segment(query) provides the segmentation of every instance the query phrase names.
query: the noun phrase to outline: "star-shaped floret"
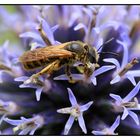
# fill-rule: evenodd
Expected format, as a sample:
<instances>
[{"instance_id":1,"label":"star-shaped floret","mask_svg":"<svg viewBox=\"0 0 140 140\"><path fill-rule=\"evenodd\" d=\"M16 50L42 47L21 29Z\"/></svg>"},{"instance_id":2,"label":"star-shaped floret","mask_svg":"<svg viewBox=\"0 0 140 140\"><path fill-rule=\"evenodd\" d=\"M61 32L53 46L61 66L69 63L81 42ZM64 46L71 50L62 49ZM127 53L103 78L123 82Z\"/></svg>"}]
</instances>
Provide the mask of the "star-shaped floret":
<instances>
[{"instance_id":1,"label":"star-shaped floret","mask_svg":"<svg viewBox=\"0 0 140 140\"><path fill-rule=\"evenodd\" d=\"M118 135L118 134L114 132L117 127L119 126L120 122L120 116L118 116L113 124L109 127L107 127L100 131L94 131L93 129L92 133L95 135Z\"/></svg>"},{"instance_id":2,"label":"star-shaped floret","mask_svg":"<svg viewBox=\"0 0 140 140\"><path fill-rule=\"evenodd\" d=\"M110 95L114 100L115 98L115 102L113 103L112 103L115 110L115 111L119 112L123 112L121 119L124 120L129 114L131 118L132 116L132 119L137 123L135 124L139 125L139 120L137 114L130 110L140 110L140 104L138 103L138 99L135 97L138 93L140 89L140 81L127 96L122 99L119 95L114 94L110 94ZM134 101L131 100L134 98Z\"/></svg>"},{"instance_id":3,"label":"star-shaped floret","mask_svg":"<svg viewBox=\"0 0 140 140\"><path fill-rule=\"evenodd\" d=\"M16 113L17 112L19 108L17 104L15 102L11 101L6 101L0 100L0 115L2 115L2 117L0 119L0 125L4 119L7 115L11 115Z\"/></svg>"},{"instance_id":4,"label":"star-shaped floret","mask_svg":"<svg viewBox=\"0 0 140 140\"><path fill-rule=\"evenodd\" d=\"M73 80L78 81L83 81L87 83L94 83L92 84L96 86L97 84L97 77L96 79L97 76L106 72L115 68L115 66L111 65L107 65L109 66L103 66L93 72L91 76L87 78L86 76L86 79L84 74L71 74ZM53 79L55 80L69 80L67 75L63 74L63 75L58 76Z\"/></svg>"},{"instance_id":5,"label":"star-shaped floret","mask_svg":"<svg viewBox=\"0 0 140 140\"><path fill-rule=\"evenodd\" d=\"M117 83L122 80L126 78L130 80L131 83L135 86L136 84L135 77L139 77L140 75L140 71L138 70L130 70L133 66L139 62L137 59L137 58L132 59L128 64L128 48L127 43L123 42L124 41L117 40L117 43L121 45L123 48L124 52L123 57L122 64L120 65L119 61L113 58L108 58L103 60L106 62L108 62L114 64L116 66L116 70L114 72L114 76L110 83L110 84L114 84Z\"/></svg>"},{"instance_id":6,"label":"star-shaped floret","mask_svg":"<svg viewBox=\"0 0 140 140\"><path fill-rule=\"evenodd\" d=\"M67 135L73 124L74 120L78 121L79 125L84 133L85 133L86 135L87 131L84 120L83 116L83 112L89 109L89 108L93 103L93 101L91 101L83 105L80 105L78 104L76 99L71 89L69 87L68 89L69 99L70 101L72 106L70 107L68 107L60 109L57 110L58 113L66 114L70 114L70 116L65 126L64 131L64 135Z\"/></svg>"},{"instance_id":7,"label":"star-shaped floret","mask_svg":"<svg viewBox=\"0 0 140 140\"><path fill-rule=\"evenodd\" d=\"M17 126L13 128L14 133L15 132L21 130L19 133L19 135L27 135L29 132L29 135L33 135L37 129L43 126L44 124L44 118L42 116L38 115L35 116L31 118L28 118L28 119L24 117L23 118L22 116L20 120L14 120L7 118L4 119L6 122L12 125Z\"/></svg>"},{"instance_id":8,"label":"star-shaped floret","mask_svg":"<svg viewBox=\"0 0 140 140\"><path fill-rule=\"evenodd\" d=\"M49 80L45 79L42 77L37 78L37 79L32 76L31 77L24 76L16 78L15 77L15 81L20 81L24 83L19 86L21 88L33 88L37 90L35 92L37 101L40 101L40 97L43 90L44 88L46 92L47 91L51 88L51 84Z\"/></svg>"}]
</instances>

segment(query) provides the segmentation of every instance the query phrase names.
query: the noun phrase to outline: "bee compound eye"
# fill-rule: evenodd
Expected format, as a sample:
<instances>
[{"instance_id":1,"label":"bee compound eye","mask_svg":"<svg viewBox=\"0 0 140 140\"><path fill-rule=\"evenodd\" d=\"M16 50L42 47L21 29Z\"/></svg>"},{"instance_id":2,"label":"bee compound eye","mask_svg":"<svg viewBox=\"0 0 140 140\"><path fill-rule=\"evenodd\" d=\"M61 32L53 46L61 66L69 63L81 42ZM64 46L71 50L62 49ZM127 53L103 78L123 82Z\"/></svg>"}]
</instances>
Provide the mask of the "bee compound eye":
<instances>
[{"instance_id":1,"label":"bee compound eye","mask_svg":"<svg viewBox=\"0 0 140 140\"><path fill-rule=\"evenodd\" d=\"M87 50L89 50L89 46L86 44L85 43L84 48Z\"/></svg>"},{"instance_id":2,"label":"bee compound eye","mask_svg":"<svg viewBox=\"0 0 140 140\"><path fill-rule=\"evenodd\" d=\"M73 43L69 48L70 51L75 52L77 53L82 52L82 48L79 44Z\"/></svg>"}]
</instances>

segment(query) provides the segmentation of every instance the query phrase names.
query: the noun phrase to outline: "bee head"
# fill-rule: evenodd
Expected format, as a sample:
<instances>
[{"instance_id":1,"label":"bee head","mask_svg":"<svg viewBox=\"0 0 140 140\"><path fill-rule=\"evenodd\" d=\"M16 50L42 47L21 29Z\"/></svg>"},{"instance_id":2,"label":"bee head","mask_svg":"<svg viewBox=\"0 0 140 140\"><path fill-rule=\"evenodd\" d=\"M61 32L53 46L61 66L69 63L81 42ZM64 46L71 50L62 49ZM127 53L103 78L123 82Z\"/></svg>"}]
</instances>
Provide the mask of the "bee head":
<instances>
[{"instance_id":1,"label":"bee head","mask_svg":"<svg viewBox=\"0 0 140 140\"><path fill-rule=\"evenodd\" d=\"M99 55L96 49L97 48L94 48L91 46L87 44L84 44L84 49L86 49L89 60L91 63L96 63L94 64L98 63Z\"/></svg>"},{"instance_id":2,"label":"bee head","mask_svg":"<svg viewBox=\"0 0 140 140\"><path fill-rule=\"evenodd\" d=\"M65 45L65 49L66 49L79 55L80 56L82 56L82 54L86 54L87 57L91 63L96 63L94 64L98 63L99 56L97 52L96 48L94 48L91 46L87 44L80 41L73 41L70 43L66 46Z\"/></svg>"}]
</instances>

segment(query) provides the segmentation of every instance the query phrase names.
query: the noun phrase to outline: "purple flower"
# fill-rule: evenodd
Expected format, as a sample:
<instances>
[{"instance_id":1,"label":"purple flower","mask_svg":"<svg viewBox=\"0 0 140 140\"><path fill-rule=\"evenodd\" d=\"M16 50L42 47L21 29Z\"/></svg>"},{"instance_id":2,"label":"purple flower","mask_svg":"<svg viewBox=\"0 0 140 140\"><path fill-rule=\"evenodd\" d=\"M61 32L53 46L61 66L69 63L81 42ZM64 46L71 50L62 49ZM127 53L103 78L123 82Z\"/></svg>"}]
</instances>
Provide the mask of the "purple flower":
<instances>
[{"instance_id":1,"label":"purple flower","mask_svg":"<svg viewBox=\"0 0 140 140\"><path fill-rule=\"evenodd\" d=\"M128 48L126 43L119 40L116 41L123 46L124 51L122 63L121 66L118 61L119 60L113 59L115 58L110 58L104 59L105 62L109 62L114 64L115 66L116 64L116 70L113 75L114 75L114 77L111 81L110 84L114 84L126 78L128 78L134 86L136 85L136 81L135 81L134 77L139 77L140 71L138 70L128 70L133 67L134 64L138 63L137 59L134 60L134 58L128 65ZM135 61L133 65L133 60ZM124 68L125 70L127 72L124 72ZM124 74L119 74L122 73ZM130 65L132 66L129 66Z\"/></svg>"},{"instance_id":2,"label":"purple flower","mask_svg":"<svg viewBox=\"0 0 140 140\"><path fill-rule=\"evenodd\" d=\"M131 25L133 25L134 22L139 20L140 8L138 5L132 5L126 17L126 21Z\"/></svg>"},{"instance_id":3,"label":"purple flower","mask_svg":"<svg viewBox=\"0 0 140 140\"><path fill-rule=\"evenodd\" d=\"M95 25L92 25L94 21L97 17L97 13L98 13L97 9L93 7L92 8L88 7L85 8L84 6L83 10L87 15L89 17L87 25L86 24L81 22L77 24L74 28L75 31L82 29L84 29L85 34L84 39L84 41L92 45L98 47L96 46L102 45L103 41L103 39L100 35L100 38L98 33L98 35L94 32L92 32L92 29L96 28L93 26L96 26L96 22Z\"/></svg>"},{"instance_id":4,"label":"purple flower","mask_svg":"<svg viewBox=\"0 0 140 140\"><path fill-rule=\"evenodd\" d=\"M5 6L1 6L0 9L0 16L2 24L1 25L1 29L0 30L4 31L11 30L12 30L17 33L21 32L22 30L23 29L21 24L24 23L20 21L22 21L22 15L21 17L20 13L15 12L15 13L8 12L4 7ZM13 24L10 23L15 23Z\"/></svg>"},{"instance_id":5,"label":"purple flower","mask_svg":"<svg viewBox=\"0 0 140 140\"><path fill-rule=\"evenodd\" d=\"M90 133L96 135L117 135L119 131L119 135L130 134L135 135L139 134L139 112L140 108L139 97L140 84L139 55L139 46L140 22L139 18L140 12L140 7L134 5L130 6L126 5L109 6L99 5L70 5L72 6L66 5L28 5L30 6L22 5L18 6L0 6L0 16L1 20L0 31L2 35L2 40L8 37L14 44L10 45L7 40L3 45L0 46L0 94L1 98L0 103L0 134L3 135L31 135L35 134L42 135L59 135L63 131L64 135L75 135L83 133L85 135ZM67 73L63 73L64 64L68 61L68 57L61 63L57 65L53 63L56 57L49 59L43 66L38 69L36 68L34 72L25 70L23 68L19 58L25 51L40 48L60 45L61 43L65 43L76 40L82 41L93 47L98 54L95 54L97 63L95 65L93 57L88 53L87 58L83 58L85 53L81 54L81 59L84 61L90 60L85 70L85 63L80 61L74 63L70 62L73 81L70 76L70 71L67 70ZM53 70L53 65L58 68L53 74L40 75L39 71L48 65L48 61ZM67 103L66 94L62 91L70 85L74 89L79 91L76 97L69 87L68 89L68 95L71 105L64 105ZM126 88L126 80L131 83L132 87L133 87L130 92ZM112 89L114 91L120 91L120 94L111 94ZM68 80L74 84L62 81L55 81L57 80ZM41 94L48 95L42 101ZM36 98L32 99L32 93L33 89ZM33 62L35 61L36 55L31 58ZM118 53L118 58L112 55ZM127 131L129 126L133 131ZM90 108L94 101L94 108ZM75 46L71 46L71 51L72 51ZM39 61L41 64L45 58ZM106 124L103 122L112 122L112 123ZM38 128L42 129L35 133ZM94 130L91 132L92 128L94 125ZM111 121L113 116L114 123ZM100 60L104 58L104 62ZM111 93L109 97L108 91ZM64 127L56 127L60 125ZM64 119L67 115L67 120ZM120 121L122 122L120 126Z\"/></svg>"},{"instance_id":6,"label":"purple flower","mask_svg":"<svg viewBox=\"0 0 140 140\"><path fill-rule=\"evenodd\" d=\"M22 71L21 71L20 67L14 66L13 61L11 61L15 59L11 57L13 56L7 52L9 51L7 51L9 46L9 41L5 41L5 42L0 48L0 80L1 84L3 81L2 77L3 73L6 73L14 77L16 77L20 75L21 75Z\"/></svg>"},{"instance_id":7,"label":"purple flower","mask_svg":"<svg viewBox=\"0 0 140 140\"><path fill-rule=\"evenodd\" d=\"M84 41L92 45L93 46L94 46L98 49L103 43L103 35L100 33L106 30L110 30L112 28L117 31L120 27L124 29L128 30L128 26L120 21L115 20L111 19L111 18L107 20L103 18L105 18L110 13L108 12L112 12L112 9L110 8L104 7L106 6L96 7L97 6L90 8L92 7L83 8L83 12L84 10L85 12L89 17L89 20L87 21L89 21L87 25L83 23L79 23L79 24L75 26L74 30L76 31L80 29L84 29L85 33ZM123 15L122 13L123 9L120 10L122 15L124 16L125 14ZM94 25L91 24L95 23L94 24ZM105 22L100 22L103 21Z\"/></svg>"},{"instance_id":8,"label":"purple flower","mask_svg":"<svg viewBox=\"0 0 140 140\"><path fill-rule=\"evenodd\" d=\"M40 25L36 27L36 29L37 31L40 27L45 33L45 37L50 41L51 45L54 45L59 44L57 43L59 42L55 41L53 33L57 30L59 26L57 25L56 25L51 28L49 25L43 18L39 17L38 18L38 19L40 23ZM31 48L31 50L36 49L38 47L43 47L47 45L48 45L40 35L36 30L36 32L32 31L28 31L30 32L27 32L20 34L20 37L23 38L31 38L33 39L31 43L30 42Z\"/></svg>"},{"instance_id":9,"label":"purple flower","mask_svg":"<svg viewBox=\"0 0 140 140\"><path fill-rule=\"evenodd\" d=\"M92 84L96 86L97 85L97 81L96 77L99 75L104 73L115 68L115 66L111 65L109 66L103 66L93 72L93 74L87 79L84 78L86 77L82 74L71 74L71 75L73 79L73 80L78 81L83 81L89 83L94 83ZM66 75L66 74L62 75L59 76L55 77L54 76L54 80L69 80L67 76Z\"/></svg>"},{"instance_id":10,"label":"purple flower","mask_svg":"<svg viewBox=\"0 0 140 140\"><path fill-rule=\"evenodd\" d=\"M123 112L123 114L121 118L123 120L129 115L131 116L134 121L135 121L138 126L139 124L139 120L137 114L136 114L132 111L130 110L140 110L140 104L139 106L138 101L136 97L135 97L138 93L140 89L140 81L134 88L127 96L122 99L119 95L114 94L110 94L110 95L114 100L115 98L115 102L112 103L113 106L115 111L118 112ZM130 101L133 99L134 97L134 101Z\"/></svg>"},{"instance_id":11,"label":"purple flower","mask_svg":"<svg viewBox=\"0 0 140 140\"><path fill-rule=\"evenodd\" d=\"M42 17L45 17L46 15L47 12L48 14L48 10L53 7L50 5L33 5L32 8L34 8L34 11L38 11ZM27 12L27 14L28 14L28 13Z\"/></svg>"},{"instance_id":12,"label":"purple flower","mask_svg":"<svg viewBox=\"0 0 140 140\"><path fill-rule=\"evenodd\" d=\"M31 76L31 77L24 76L16 78L15 77L15 81L20 81L24 83L19 86L21 88L33 88L37 90L35 92L37 101L40 101L40 97L43 90L46 92L50 90L51 88L51 84L49 80L42 78L44 77L39 77L39 79L35 79Z\"/></svg>"},{"instance_id":13,"label":"purple flower","mask_svg":"<svg viewBox=\"0 0 140 140\"><path fill-rule=\"evenodd\" d=\"M18 107L16 103L12 101L6 101L8 102L0 100L0 115L2 115L2 117L0 119L0 126L2 122L7 115L13 115L17 112L19 107Z\"/></svg>"},{"instance_id":14,"label":"purple flower","mask_svg":"<svg viewBox=\"0 0 140 140\"><path fill-rule=\"evenodd\" d=\"M120 122L120 116L118 116L113 124L109 127L105 127L103 130L99 131L94 131L93 129L92 133L95 135L118 135L118 134L114 132L117 127L119 126Z\"/></svg>"},{"instance_id":15,"label":"purple flower","mask_svg":"<svg viewBox=\"0 0 140 140\"><path fill-rule=\"evenodd\" d=\"M22 116L20 120L14 120L7 118L6 118L3 120L10 124L15 126L17 126L13 128L14 133L17 131L21 130L19 133L19 135L27 135L29 132L29 135L34 135L34 134L36 130L44 125L44 118L42 116L38 115L35 116L31 118L28 118L28 119L24 117L23 118Z\"/></svg>"},{"instance_id":16,"label":"purple flower","mask_svg":"<svg viewBox=\"0 0 140 140\"><path fill-rule=\"evenodd\" d=\"M87 131L84 120L83 116L83 112L89 109L89 108L93 103L93 101L91 101L83 105L80 105L78 104L76 99L73 93L70 88L66 88L68 89L69 97L69 99L71 103L72 106L70 107L68 107L60 109L57 110L58 113L66 114L70 114L70 116L65 126L64 131L64 135L67 135L72 126L72 125L75 119L76 121L78 120L79 125L84 133L87 133Z\"/></svg>"},{"instance_id":17,"label":"purple flower","mask_svg":"<svg viewBox=\"0 0 140 140\"><path fill-rule=\"evenodd\" d=\"M55 6L53 7L54 13L52 13L52 16L55 16L55 21L57 21L57 24L58 22L60 26L65 28L65 29L69 28L75 24L73 23L75 23L80 20L82 20L83 14L83 10L82 12L83 5L77 5L79 6L75 5L70 5L72 6L66 5L61 5L61 11L60 8L57 6Z\"/></svg>"},{"instance_id":18,"label":"purple flower","mask_svg":"<svg viewBox=\"0 0 140 140\"><path fill-rule=\"evenodd\" d=\"M69 24L67 24L70 28L76 21L81 19L83 14L82 11L83 6L80 6L76 7L78 6L73 6L72 9L74 12L71 13L70 18L67 18L67 22ZM67 17L69 16L67 15L66 15ZM64 17L65 18L66 20L66 17ZM66 6L66 8L67 8L67 7ZM69 13L68 12L68 14L69 14Z\"/></svg>"}]
</instances>

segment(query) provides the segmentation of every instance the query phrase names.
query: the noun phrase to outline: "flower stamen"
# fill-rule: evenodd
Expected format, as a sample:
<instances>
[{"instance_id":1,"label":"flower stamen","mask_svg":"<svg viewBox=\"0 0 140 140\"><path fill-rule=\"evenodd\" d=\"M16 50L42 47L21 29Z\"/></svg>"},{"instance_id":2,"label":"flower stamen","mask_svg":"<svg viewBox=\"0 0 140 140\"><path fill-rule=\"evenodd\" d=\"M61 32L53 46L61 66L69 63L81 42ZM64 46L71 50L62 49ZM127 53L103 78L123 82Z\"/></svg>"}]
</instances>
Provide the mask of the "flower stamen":
<instances>
[{"instance_id":1,"label":"flower stamen","mask_svg":"<svg viewBox=\"0 0 140 140\"><path fill-rule=\"evenodd\" d=\"M48 38L45 32L42 27L42 21L37 29L39 32L42 38L46 44L46 45L51 46L52 46L52 44Z\"/></svg>"},{"instance_id":2,"label":"flower stamen","mask_svg":"<svg viewBox=\"0 0 140 140\"><path fill-rule=\"evenodd\" d=\"M135 58L131 60L130 63L128 63L118 74L121 78L124 74L125 76L125 73L129 71L135 64L139 63L140 62L136 59L138 58Z\"/></svg>"}]
</instances>

